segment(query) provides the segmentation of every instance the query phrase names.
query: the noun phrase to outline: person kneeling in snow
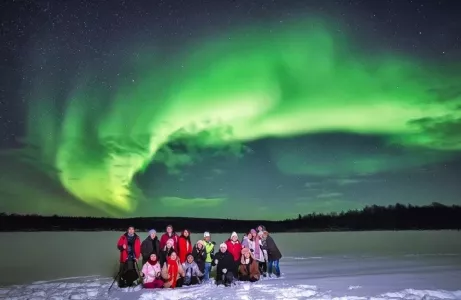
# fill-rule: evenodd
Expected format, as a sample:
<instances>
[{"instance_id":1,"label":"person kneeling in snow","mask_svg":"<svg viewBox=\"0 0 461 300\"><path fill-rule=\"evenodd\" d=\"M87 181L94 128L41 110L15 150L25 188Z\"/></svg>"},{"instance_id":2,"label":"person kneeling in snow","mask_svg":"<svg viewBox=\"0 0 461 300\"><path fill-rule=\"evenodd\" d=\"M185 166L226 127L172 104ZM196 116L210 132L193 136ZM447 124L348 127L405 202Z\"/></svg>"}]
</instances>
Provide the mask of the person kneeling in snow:
<instances>
[{"instance_id":1,"label":"person kneeling in snow","mask_svg":"<svg viewBox=\"0 0 461 300\"><path fill-rule=\"evenodd\" d=\"M143 266L141 273L141 277L143 277L143 287L147 289L160 288L162 288L164 284L163 280L161 278L161 270L160 263L159 263L157 255L154 253L152 253L147 261Z\"/></svg>"},{"instance_id":2,"label":"person kneeling in snow","mask_svg":"<svg viewBox=\"0 0 461 300\"><path fill-rule=\"evenodd\" d=\"M201 283L200 277L204 275L200 270L197 264L194 260L194 258L192 254L188 254L186 260L182 265L183 270L185 270L185 275L183 284L186 285L193 285Z\"/></svg>"},{"instance_id":3,"label":"person kneeling in snow","mask_svg":"<svg viewBox=\"0 0 461 300\"><path fill-rule=\"evenodd\" d=\"M164 286L166 288L170 288L181 287L183 283L184 271L177 255L176 252L173 251L163 266L161 274L165 281Z\"/></svg>"},{"instance_id":4,"label":"person kneeling in snow","mask_svg":"<svg viewBox=\"0 0 461 300\"><path fill-rule=\"evenodd\" d=\"M216 282L217 285L224 284L225 286L229 286L233 283L235 269L234 266L234 260L232 255L227 250L227 246L224 242L220 246L220 252L216 253L214 258L213 265L217 265Z\"/></svg>"},{"instance_id":5,"label":"person kneeling in snow","mask_svg":"<svg viewBox=\"0 0 461 300\"><path fill-rule=\"evenodd\" d=\"M246 281L255 282L259 280L260 278L260 274L258 261L254 259L253 253L247 248L243 248L241 252L242 253L241 258L241 263L239 267L239 275L240 273L239 279L242 281Z\"/></svg>"}]
</instances>

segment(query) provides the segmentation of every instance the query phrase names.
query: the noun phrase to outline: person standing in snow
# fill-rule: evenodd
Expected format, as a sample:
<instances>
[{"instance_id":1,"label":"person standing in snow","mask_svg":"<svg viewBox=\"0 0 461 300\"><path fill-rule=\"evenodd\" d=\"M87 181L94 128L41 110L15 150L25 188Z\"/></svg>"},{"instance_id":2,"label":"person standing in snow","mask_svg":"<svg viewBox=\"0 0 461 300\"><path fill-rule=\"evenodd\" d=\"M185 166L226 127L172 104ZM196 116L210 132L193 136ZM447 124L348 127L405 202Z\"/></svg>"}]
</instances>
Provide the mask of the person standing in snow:
<instances>
[{"instance_id":1,"label":"person standing in snow","mask_svg":"<svg viewBox=\"0 0 461 300\"><path fill-rule=\"evenodd\" d=\"M120 237L118 241L117 246L120 252L120 263L122 267L125 262L129 259L136 261L136 263L139 258L141 253L141 245L139 236L135 232L134 226L130 226L124 234Z\"/></svg>"},{"instance_id":2,"label":"person standing in snow","mask_svg":"<svg viewBox=\"0 0 461 300\"><path fill-rule=\"evenodd\" d=\"M260 272L265 276L266 272L265 267L266 269L266 266L263 249L262 248L262 244L260 235L258 235L255 229L251 229L250 233L251 233L252 238L252 242L249 243L250 247L249 248L252 253L255 260L258 261Z\"/></svg>"},{"instance_id":3,"label":"person standing in snow","mask_svg":"<svg viewBox=\"0 0 461 300\"><path fill-rule=\"evenodd\" d=\"M254 250L252 244L253 246L253 237L250 231L248 234L244 235L242 240L241 244L243 248L247 248L251 250L252 249Z\"/></svg>"},{"instance_id":4,"label":"person standing in snow","mask_svg":"<svg viewBox=\"0 0 461 300\"><path fill-rule=\"evenodd\" d=\"M151 254L156 254L157 259L161 258L160 257L160 244L158 239L156 235L156 231L155 229L151 229L147 238L142 242L141 247L141 251L143 262L143 266L148 261Z\"/></svg>"},{"instance_id":5,"label":"person standing in snow","mask_svg":"<svg viewBox=\"0 0 461 300\"><path fill-rule=\"evenodd\" d=\"M168 258L169 257L170 257L173 252L177 252L176 251L174 248L174 243L173 239L169 239L163 249L161 249L160 255L160 259L161 267L163 267Z\"/></svg>"},{"instance_id":6,"label":"person standing in snow","mask_svg":"<svg viewBox=\"0 0 461 300\"><path fill-rule=\"evenodd\" d=\"M263 237L263 231L259 231L258 233L259 241L261 246L260 247L263 254L262 258L263 256L264 261L259 262L259 266L260 272L265 278L267 275L267 269L268 257L266 240Z\"/></svg>"},{"instance_id":7,"label":"person standing in snow","mask_svg":"<svg viewBox=\"0 0 461 300\"><path fill-rule=\"evenodd\" d=\"M137 270L137 262L140 257L141 253L141 245L139 236L135 232L134 226L130 226L127 230L119 239L117 243L117 247L120 252L120 256L119 261L120 262L118 283L119 287L130 285L140 277Z\"/></svg>"},{"instance_id":8,"label":"person standing in snow","mask_svg":"<svg viewBox=\"0 0 461 300\"><path fill-rule=\"evenodd\" d=\"M194 258L195 263L198 265L199 269L203 274L205 270L205 262L207 255L205 249L205 242L201 240L198 240L195 246L193 247L192 254Z\"/></svg>"},{"instance_id":9,"label":"person standing in snow","mask_svg":"<svg viewBox=\"0 0 461 300\"><path fill-rule=\"evenodd\" d=\"M174 249L178 249L178 235L174 232L173 227L172 225L168 225L166 228L166 232L161 236L160 243L160 248L163 249L166 245L167 241L170 239L172 239L174 243L173 245Z\"/></svg>"},{"instance_id":10,"label":"person standing in snow","mask_svg":"<svg viewBox=\"0 0 461 300\"><path fill-rule=\"evenodd\" d=\"M178 251L178 255L181 263L184 263L188 254L192 253L192 244L190 239L190 235L189 231L185 229L179 238L178 243L178 249L175 249Z\"/></svg>"},{"instance_id":11,"label":"person standing in snow","mask_svg":"<svg viewBox=\"0 0 461 300\"><path fill-rule=\"evenodd\" d=\"M279 264L279 262L282 257L282 255L275 242L273 239L270 235L268 231L264 231L263 234L263 239L265 239L266 243L266 247L268 255L268 269L269 277L271 277L273 270L274 267L275 269L275 273L277 277L280 277L281 275Z\"/></svg>"},{"instance_id":12,"label":"person standing in snow","mask_svg":"<svg viewBox=\"0 0 461 300\"><path fill-rule=\"evenodd\" d=\"M240 263L240 258L241 254L242 246L238 238L238 236L236 232L232 232L231 237L224 243L226 243L228 252L231 253L234 259L234 265L235 263L234 271L234 275L237 279L239 265Z\"/></svg>"},{"instance_id":13,"label":"person standing in snow","mask_svg":"<svg viewBox=\"0 0 461 300\"><path fill-rule=\"evenodd\" d=\"M212 264L214 257L214 247L216 243L213 241L211 241L211 237L210 233L208 231L204 232L204 238L206 257L205 261L204 280L208 281L210 277L210 275Z\"/></svg>"}]
</instances>

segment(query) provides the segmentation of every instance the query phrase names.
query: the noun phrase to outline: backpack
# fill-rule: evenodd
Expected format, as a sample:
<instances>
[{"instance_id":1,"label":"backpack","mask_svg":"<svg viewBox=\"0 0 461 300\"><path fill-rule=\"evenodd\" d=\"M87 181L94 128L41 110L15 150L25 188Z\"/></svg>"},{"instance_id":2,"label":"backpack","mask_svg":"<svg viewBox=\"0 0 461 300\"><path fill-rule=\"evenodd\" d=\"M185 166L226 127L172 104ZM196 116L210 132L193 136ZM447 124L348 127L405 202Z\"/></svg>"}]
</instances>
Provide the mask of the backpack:
<instances>
[{"instance_id":1,"label":"backpack","mask_svg":"<svg viewBox=\"0 0 461 300\"><path fill-rule=\"evenodd\" d=\"M137 280L139 279L139 275L137 270L137 266L135 266L136 261L135 263L133 260L130 259L125 262L123 269L123 271L121 272L118 284L120 288L129 287L134 286L132 285L137 285Z\"/></svg>"}]
</instances>

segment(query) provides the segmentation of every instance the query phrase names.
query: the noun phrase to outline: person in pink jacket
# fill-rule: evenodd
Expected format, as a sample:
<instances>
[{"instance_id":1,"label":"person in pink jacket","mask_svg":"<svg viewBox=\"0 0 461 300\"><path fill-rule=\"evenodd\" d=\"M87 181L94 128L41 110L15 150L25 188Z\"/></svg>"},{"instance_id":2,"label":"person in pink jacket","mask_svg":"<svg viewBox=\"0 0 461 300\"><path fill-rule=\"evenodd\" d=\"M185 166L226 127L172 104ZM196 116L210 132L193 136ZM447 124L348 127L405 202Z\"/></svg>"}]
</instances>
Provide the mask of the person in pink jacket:
<instances>
[{"instance_id":1,"label":"person in pink jacket","mask_svg":"<svg viewBox=\"0 0 461 300\"><path fill-rule=\"evenodd\" d=\"M141 273L142 278L143 276L143 287L147 289L160 288L162 288L164 284L163 280L161 278L161 268L156 254L152 253L149 258L147 262L144 264Z\"/></svg>"}]
</instances>

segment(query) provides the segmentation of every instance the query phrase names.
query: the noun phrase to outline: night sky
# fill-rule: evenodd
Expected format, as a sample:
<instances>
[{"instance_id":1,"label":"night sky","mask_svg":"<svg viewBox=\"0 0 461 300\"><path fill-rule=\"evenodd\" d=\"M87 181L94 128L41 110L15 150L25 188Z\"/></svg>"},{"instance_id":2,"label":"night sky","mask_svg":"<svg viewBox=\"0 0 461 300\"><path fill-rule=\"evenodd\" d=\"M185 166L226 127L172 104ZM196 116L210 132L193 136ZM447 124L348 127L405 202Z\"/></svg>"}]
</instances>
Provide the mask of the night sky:
<instances>
[{"instance_id":1,"label":"night sky","mask_svg":"<svg viewBox=\"0 0 461 300\"><path fill-rule=\"evenodd\" d=\"M283 219L313 212L324 213L361 208L368 204L388 205L397 203L423 205L435 202L461 205L461 40L460 1L399 0L367 1L212 0L80 1L9 1L1 1L0 80L0 212L95 216L179 216L254 219Z\"/></svg>"}]
</instances>

